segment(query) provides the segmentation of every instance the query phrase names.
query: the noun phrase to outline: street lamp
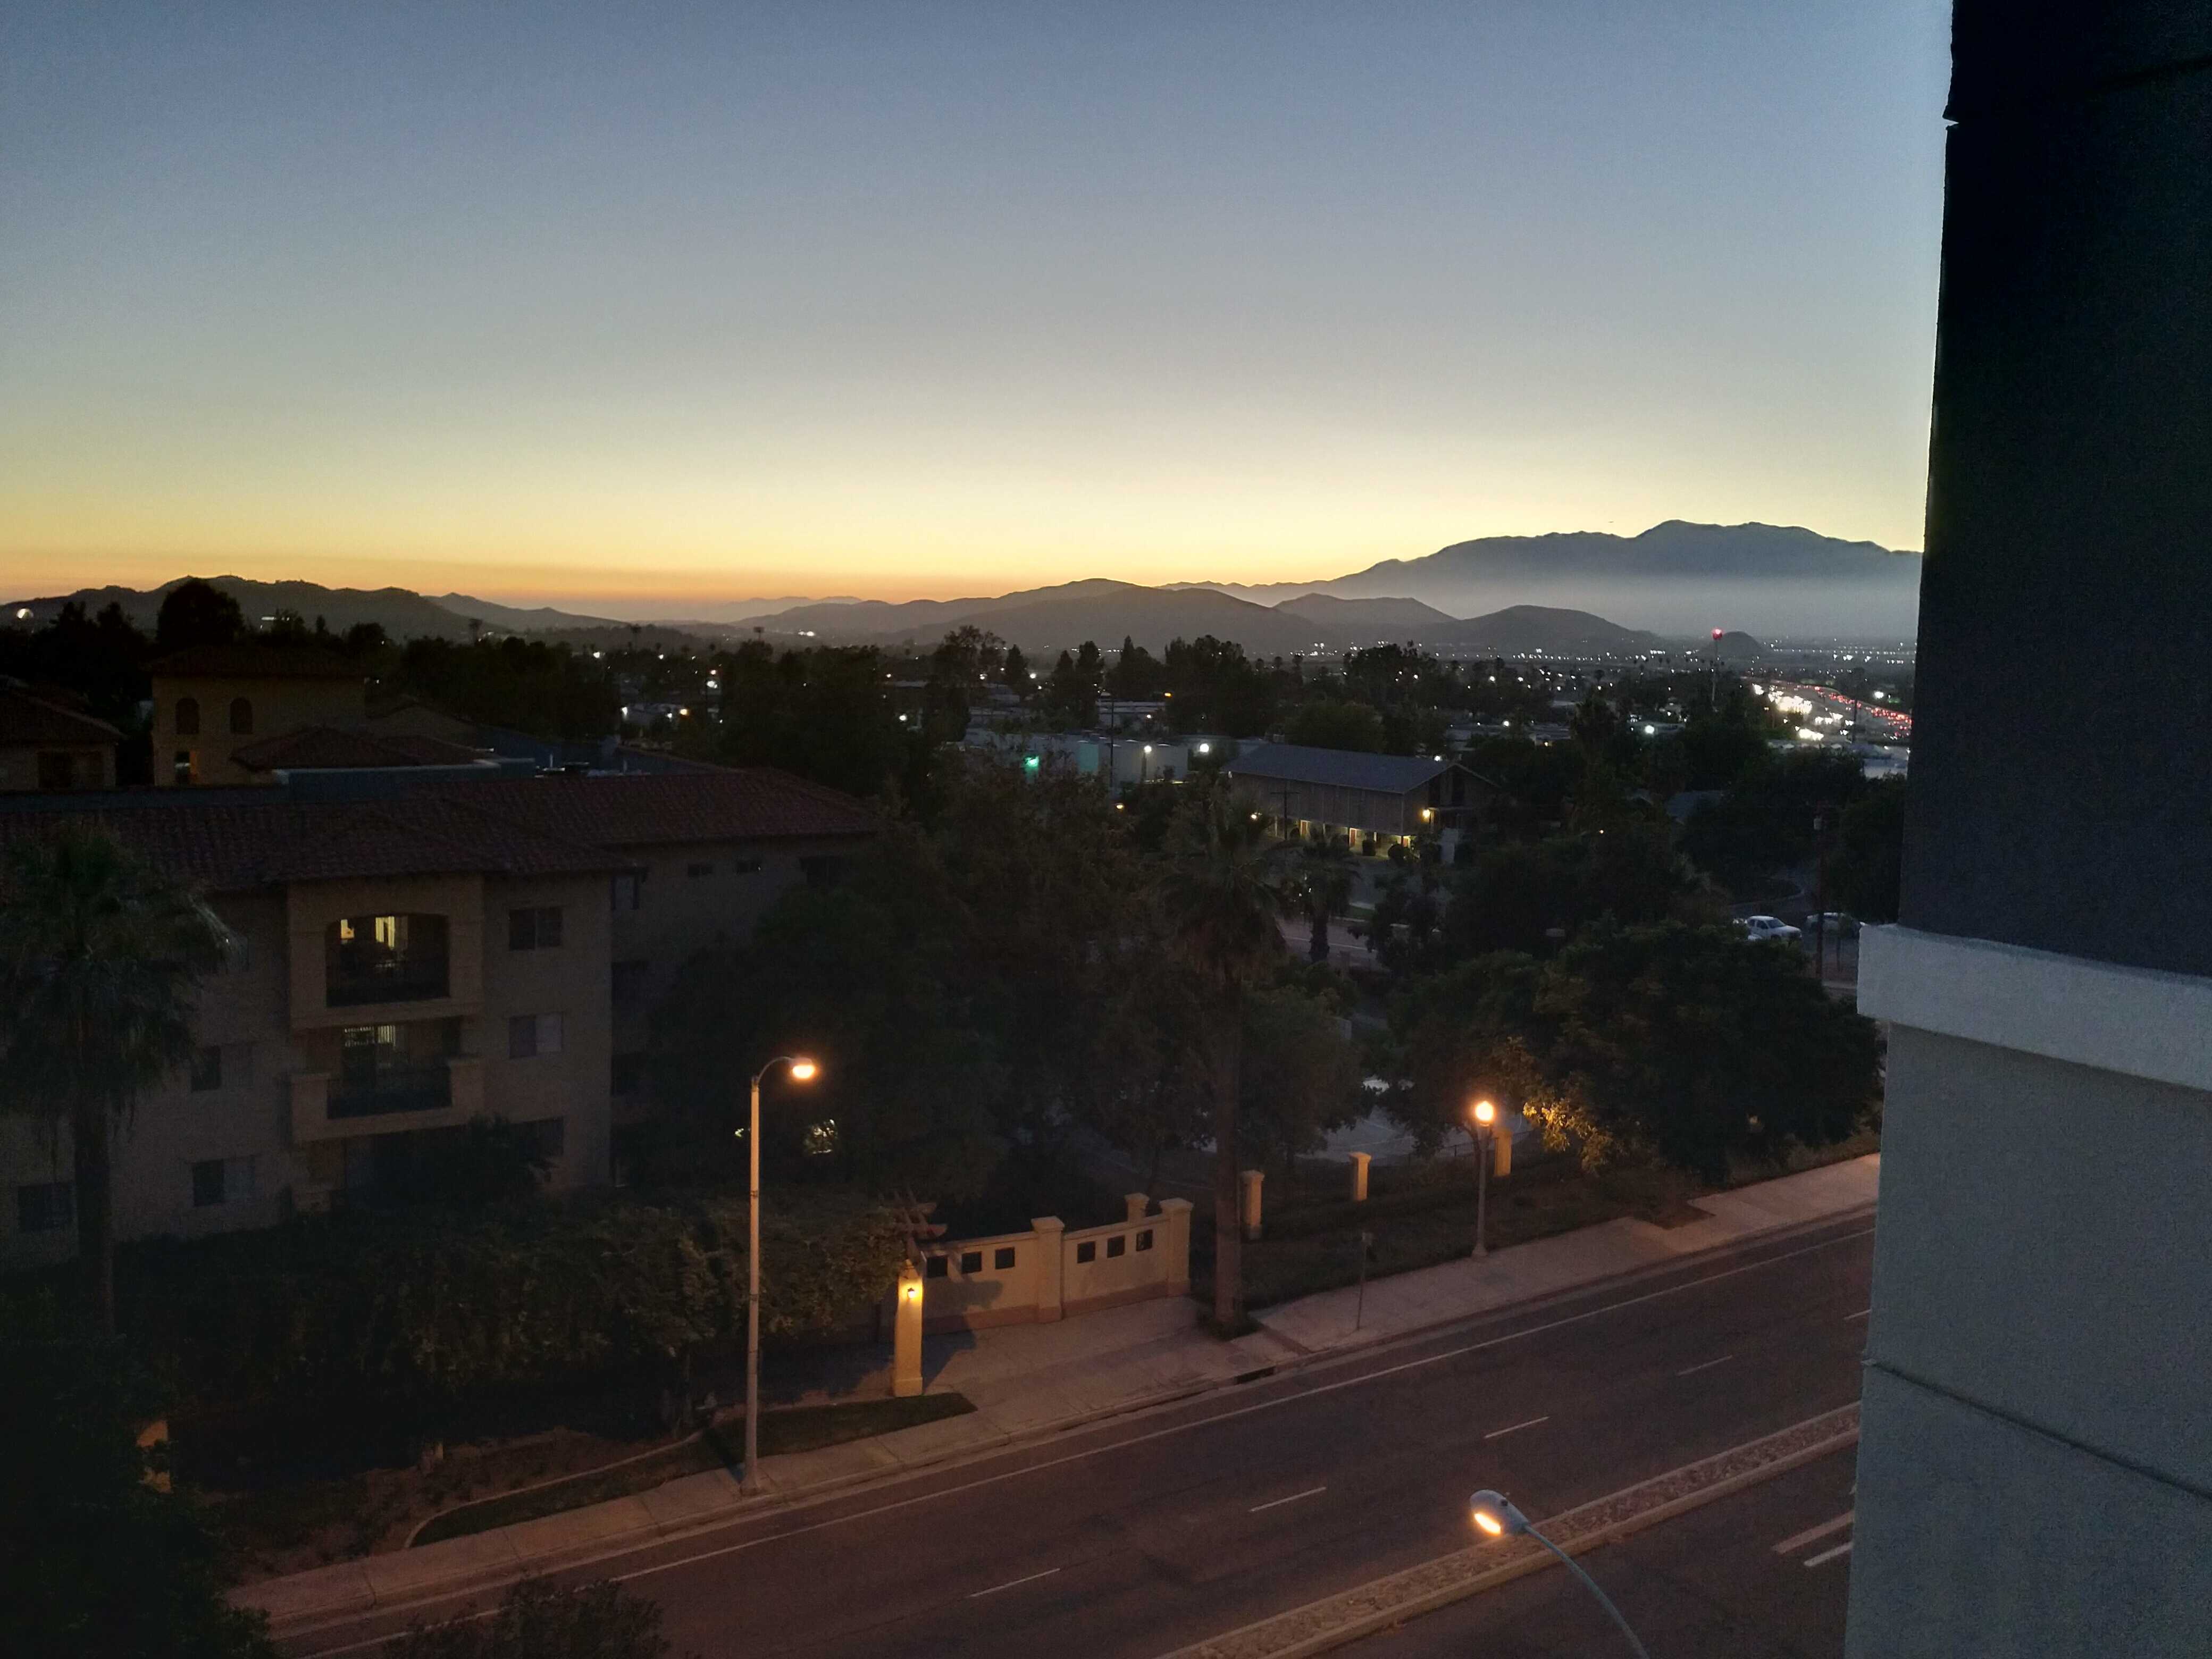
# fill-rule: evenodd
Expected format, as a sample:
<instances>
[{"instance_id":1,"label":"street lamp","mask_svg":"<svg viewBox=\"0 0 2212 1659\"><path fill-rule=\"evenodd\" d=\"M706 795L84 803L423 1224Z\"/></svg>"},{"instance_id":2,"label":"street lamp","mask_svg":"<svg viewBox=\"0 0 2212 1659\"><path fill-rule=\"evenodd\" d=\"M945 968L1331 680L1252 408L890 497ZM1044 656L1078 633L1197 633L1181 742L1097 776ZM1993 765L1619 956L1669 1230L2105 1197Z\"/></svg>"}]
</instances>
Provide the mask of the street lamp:
<instances>
[{"instance_id":1,"label":"street lamp","mask_svg":"<svg viewBox=\"0 0 2212 1659\"><path fill-rule=\"evenodd\" d=\"M1567 1566L1611 1616L1640 1659L1650 1659L1650 1654L1619 1609L1589 1576L1572 1559L1540 1532L1516 1506L1497 1491L1486 1489L1475 1492L1469 1500L1470 1518L1478 1530L1490 1539L1523 1534L1534 1539Z\"/></svg>"},{"instance_id":2,"label":"street lamp","mask_svg":"<svg viewBox=\"0 0 2212 1659\"><path fill-rule=\"evenodd\" d=\"M1486 1256L1486 1189L1488 1171L1492 1160L1495 1107L1486 1097L1474 1103L1471 1114L1475 1126L1474 1135L1478 1168L1478 1215L1474 1255L1478 1260Z\"/></svg>"},{"instance_id":3,"label":"street lamp","mask_svg":"<svg viewBox=\"0 0 2212 1659\"><path fill-rule=\"evenodd\" d=\"M817 1064L811 1059L782 1054L771 1060L750 1078L749 1124L746 1132L749 1146L749 1229L745 1407L744 1467L741 1490L745 1496L757 1495L759 1490L757 1440L758 1406L760 1258L760 1089L764 1077L778 1065L787 1066L791 1079L802 1083L812 1081L819 1073Z\"/></svg>"}]
</instances>

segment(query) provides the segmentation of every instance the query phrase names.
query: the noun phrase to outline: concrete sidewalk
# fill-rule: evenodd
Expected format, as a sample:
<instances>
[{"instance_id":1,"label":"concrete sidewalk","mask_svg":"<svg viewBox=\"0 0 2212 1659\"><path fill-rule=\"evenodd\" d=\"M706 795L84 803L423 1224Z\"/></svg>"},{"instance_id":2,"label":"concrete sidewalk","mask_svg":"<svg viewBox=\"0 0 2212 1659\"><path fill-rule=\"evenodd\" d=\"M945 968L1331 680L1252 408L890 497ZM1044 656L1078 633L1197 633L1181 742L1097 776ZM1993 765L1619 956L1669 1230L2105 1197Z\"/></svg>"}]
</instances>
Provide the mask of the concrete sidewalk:
<instances>
[{"instance_id":1,"label":"concrete sidewalk","mask_svg":"<svg viewBox=\"0 0 2212 1659\"><path fill-rule=\"evenodd\" d=\"M746 1500L726 1470L684 1477L644 1493L411 1550L377 1555L241 1588L233 1600L268 1612L280 1632L471 1586L487 1585L731 1519L748 1511L926 1467L1203 1392L1247 1376L1590 1285L1790 1227L1824 1220L1872 1206L1877 1194L1878 1154L1695 1200L1707 1218L1668 1229L1626 1218L1468 1259L1370 1282L1359 1328L1354 1329L1355 1291L1324 1292L1263 1311L1258 1332L1224 1344L1206 1334L1188 1299L1165 1298L1045 1325L1008 1327L930 1340L925 1349L926 1392L960 1392L977 1407L975 1413L818 1450L763 1459L763 1497Z\"/></svg>"}]
</instances>

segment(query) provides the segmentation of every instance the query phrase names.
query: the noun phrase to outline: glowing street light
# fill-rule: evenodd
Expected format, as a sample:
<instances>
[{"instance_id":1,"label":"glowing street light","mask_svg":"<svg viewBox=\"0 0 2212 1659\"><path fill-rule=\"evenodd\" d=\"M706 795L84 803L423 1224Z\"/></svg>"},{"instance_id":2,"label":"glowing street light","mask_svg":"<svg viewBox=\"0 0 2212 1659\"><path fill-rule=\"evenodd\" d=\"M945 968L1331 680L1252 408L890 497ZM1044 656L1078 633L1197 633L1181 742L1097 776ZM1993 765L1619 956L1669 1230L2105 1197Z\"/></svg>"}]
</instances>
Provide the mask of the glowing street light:
<instances>
[{"instance_id":1,"label":"glowing street light","mask_svg":"<svg viewBox=\"0 0 2212 1659\"><path fill-rule=\"evenodd\" d=\"M1486 1098L1476 1101L1471 1109L1478 1165L1478 1215L1474 1255L1478 1259L1486 1257L1486 1189L1488 1172L1493 1156L1492 1139L1496 1109L1492 1102Z\"/></svg>"},{"instance_id":2,"label":"glowing street light","mask_svg":"<svg viewBox=\"0 0 2212 1659\"><path fill-rule=\"evenodd\" d=\"M1496 1490L1486 1489L1474 1493L1468 1501L1471 1522L1481 1533L1492 1540L1508 1535L1529 1535L1560 1560L1601 1605L1624 1634L1638 1659L1650 1659L1648 1651L1613 1602L1580 1565L1534 1526L1522 1511Z\"/></svg>"},{"instance_id":3,"label":"glowing street light","mask_svg":"<svg viewBox=\"0 0 2212 1659\"><path fill-rule=\"evenodd\" d=\"M749 1231L745 1405L744 1468L741 1490L746 1495L757 1495L759 1490L757 1439L758 1401L760 1257L760 1104L763 1078L780 1065L787 1066L793 1080L809 1083L818 1075L818 1065L810 1058L784 1055L772 1059L750 1078L749 1124L746 1132L749 1156Z\"/></svg>"}]
</instances>

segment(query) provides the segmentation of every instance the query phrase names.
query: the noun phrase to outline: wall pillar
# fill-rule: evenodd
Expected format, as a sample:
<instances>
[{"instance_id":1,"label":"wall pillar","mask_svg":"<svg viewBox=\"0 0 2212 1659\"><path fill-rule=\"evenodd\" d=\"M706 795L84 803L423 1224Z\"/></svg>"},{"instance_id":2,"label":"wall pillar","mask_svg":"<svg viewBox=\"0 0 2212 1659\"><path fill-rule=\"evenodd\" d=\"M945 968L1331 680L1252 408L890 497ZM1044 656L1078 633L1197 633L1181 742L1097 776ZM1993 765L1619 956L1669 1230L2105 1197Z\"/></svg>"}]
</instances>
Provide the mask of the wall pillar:
<instances>
[{"instance_id":1,"label":"wall pillar","mask_svg":"<svg viewBox=\"0 0 2212 1659\"><path fill-rule=\"evenodd\" d=\"M1127 1220L1133 1222L1144 1219L1149 1210L1151 1200L1147 1194L1141 1193L1131 1193L1124 1195Z\"/></svg>"},{"instance_id":2,"label":"wall pillar","mask_svg":"<svg viewBox=\"0 0 2212 1659\"><path fill-rule=\"evenodd\" d=\"M1056 1217L1032 1218L1031 1227L1036 1234L1039 1255L1036 1297L1034 1316L1037 1322L1055 1322L1063 1317L1064 1249L1065 1222Z\"/></svg>"},{"instance_id":3,"label":"wall pillar","mask_svg":"<svg viewBox=\"0 0 2212 1659\"><path fill-rule=\"evenodd\" d=\"M1242 1221L1244 1238L1256 1241L1262 1234L1262 1188L1264 1172L1258 1170L1247 1170L1241 1172L1242 1186Z\"/></svg>"},{"instance_id":4,"label":"wall pillar","mask_svg":"<svg viewBox=\"0 0 2212 1659\"><path fill-rule=\"evenodd\" d=\"M1372 1156L1363 1152L1353 1152L1349 1155L1349 1200L1353 1202L1365 1202L1368 1197L1369 1171Z\"/></svg>"},{"instance_id":5,"label":"wall pillar","mask_svg":"<svg viewBox=\"0 0 2212 1659\"><path fill-rule=\"evenodd\" d=\"M923 1390L921 1351L924 1319L924 1277L919 1267L910 1261L901 1268L896 1294L896 1302L892 1389L895 1398L918 1396Z\"/></svg>"},{"instance_id":6,"label":"wall pillar","mask_svg":"<svg viewBox=\"0 0 2212 1659\"><path fill-rule=\"evenodd\" d=\"M1165 1246L1167 1255L1164 1266L1168 1276L1168 1289L1171 1294L1188 1294L1190 1282L1188 1271L1191 1200L1171 1197L1162 1201L1160 1206L1166 1235Z\"/></svg>"}]
</instances>

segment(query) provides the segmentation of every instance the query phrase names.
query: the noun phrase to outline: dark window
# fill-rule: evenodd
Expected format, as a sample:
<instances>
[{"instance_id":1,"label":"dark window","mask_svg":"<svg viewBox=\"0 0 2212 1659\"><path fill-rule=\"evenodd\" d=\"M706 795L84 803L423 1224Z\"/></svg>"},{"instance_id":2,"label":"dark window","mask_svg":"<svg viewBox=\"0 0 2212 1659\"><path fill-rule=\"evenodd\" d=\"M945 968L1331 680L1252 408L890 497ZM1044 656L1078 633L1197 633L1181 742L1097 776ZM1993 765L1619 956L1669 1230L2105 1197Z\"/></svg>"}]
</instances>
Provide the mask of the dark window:
<instances>
[{"instance_id":1,"label":"dark window","mask_svg":"<svg viewBox=\"0 0 2212 1659\"><path fill-rule=\"evenodd\" d=\"M549 1160L557 1160L565 1154L565 1118L554 1118L532 1122L523 1126L531 1133L536 1152L541 1157Z\"/></svg>"},{"instance_id":2,"label":"dark window","mask_svg":"<svg viewBox=\"0 0 2212 1659\"><path fill-rule=\"evenodd\" d=\"M945 1255L934 1254L926 1257L925 1277L928 1279L940 1279L947 1277L949 1273L949 1260Z\"/></svg>"},{"instance_id":3,"label":"dark window","mask_svg":"<svg viewBox=\"0 0 2212 1659\"><path fill-rule=\"evenodd\" d=\"M223 1053L220 1047L207 1046L196 1048L190 1066L190 1090L195 1092L215 1091L222 1088Z\"/></svg>"},{"instance_id":4,"label":"dark window","mask_svg":"<svg viewBox=\"0 0 2212 1659\"><path fill-rule=\"evenodd\" d=\"M61 1231L75 1225L73 1187L69 1182L57 1182L19 1186L16 1189L19 1231L25 1233Z\"/></svg>"},{"instance_id":5,"label":"dark window","mask_svg":"<svg viewBox=\"0 0 2212 1659\"><path fill-rule=\"evenodd\" d=\"M615 1095L627 1097L642 1091L646 1083L647 1055L643 1051L614 1054L612 1058L612 1091Z\"/></svg>"},{"instance_id":6,"label":"dark window","mask_svg":"<svg viewBox=\"0 0 2212 1659\"><path fill-rule=\"evenodd\" d=\"M254 730L252 708L250 701L243 696L233 700L229 707L228 718L229 732L234 735L251 735Z\"/></svg>"},{"instance_id":7,"label":"dark window","mask_svg":"<svg viewBox=\"0 0 2212 1659\"><path fill-rule=\"evenodd\" d=\"M687 877L694 878L710 877L714 872L714 866L710 862L693 862L687 866Z\"/></svg>"},{"instance_id":8,"label":"dark window","mask_svg":"<svg viewBox=\"0 0 2212 1659\"><path fill-rule=\"evenodd\" d=\"M1015 1247L997 1247L994 1252L994 1267L995 1270L1006 1270L1012 1268L1017 1261Z\"/></svg>"},{"instance_id":9,"label":"dark window","mask_svg":"<svg viewBox=\"0 0 2212 1659\"><path fill-rule=\"evenodd\" d=\"M763 866L763 860L757 857L733 859L731 866L732 873L741 875L758 872Z\"/></svg>"},{"instance_id":10,"label":"dark window","mask_svg":"<svg viewBox=\"0 0 2212 1659\"><path fill-rule=\"evenodd\" d=\"M613 1005L617 1009L631 1010L641 1006L645 999L650 969L650 963L642 958L614 962L611 966L611 990Z\"/></svg>"},{"instance_id":11,"label":"dark window","mask_svg":"<svg viewBox=\"0 0 2212 1659\"><path fill-rule=\"evenodd\" d=\"M1151 1250L1153 1247L1153 1231L1148 1229L1140 1231L1135 1236L1136 1249L1140 1252Z\"/></svg>"},{"instance_id":12,"label":"dark window","mask_svg":"<svg viewBox=\"0 0 2212 1659\"><path fill-rule=\"evenodd\" d=\"M847 858L833 855L809 855L799 860L804 878L809 886L819 890L832 887L842 878L849 863Z\"/></svg>"},{"instance_id":13,"label":"dark window","mask_svg":"<svg viewBox=\"0 0 2212 1659\"><path fill-rule=\"evenodd\" d=\"M1109 1258L1118 1258L1127 1254L1127 1237L1116 1235L1107 1240L1107 1254Z\"/></svg>"},{"instance_id":14,"label":"dark window","mask_svg":"<svg viewBox=\"0 0 2212 1659\"><path fill-rule=\"evenodd\" d=\"M647 872L642 871L617 872L611 878L611 902L613 910L635 912L641 908Z\"/></svg>"},{"instance_id":15,"label":"dark window","mask_svg":"<svg viewBox=\"0 0 2212 1659\"><path fill-rule=\"evenodd\" d=\"M978 1250L963 1252L960 1260L960 1268L963 1274L979 1273L982 1270L982 1253Z\"/></svg>"},{"instance_id":16,"label":"dark window","mask_svg":"<svg viewBox=\"0 0 2212 1659\"><path fill-rule=\"evenodd\" d=\"M540 907L510 909L509 948L515 951L557 948L562 941L562 909L559 907Z\"/></svg>"},{"instance_id":17,"label":"dark window","mask_svg":"<svg viewBox=\"0 0 2212 1659\"><path fill-rule=\"evenodd\" d=\"M40 752L36 757L37 787L43 791L66 791L76 787L75 757L68 752ZM93 769L96 775L96 761Z\"/></svg>"},{"instance_id":18,"label":"dark window","mask_svg":"<svg viewBox=\"0 0 2212 1659\"><path fill-rule=\"evenodd\" d=\"M1095 1241L1087 1241L1078 1243L1076 1249L1076 1259L1079 1264L1093 1262L1096 1259L1097 1247Z\"/></svg>"},{"instance_id":19,"label":"dark window","mask_svg":"<svg viewBox=\"0 0 2212 1659\"><path fill-rule=\"evenodd\" d=\"M563 1048L563 1017L558 1013L512 1016L508 1022L508 1058L519 1059L561 1054Z\"/></svg>"},{"instance_id":20,"label":"dark window","mask_svg":"<svg viewBox=\"0 0 2212 1659\"><path fill-rule=\"evenodd\" d=\"M219 1206L225 1202L225 1164L222 1159L195 1162L191 1166L192 1200L195 1208Z\"/></svg>"},{"instance_id":21,"label":"dark window","mask_svg":"<svg viewBox=\"0 0 2212 1659\"><path fill-rule=\"evenodd\" d=\"M343 1007L374 1003L440 999L448 995L448 923L442 915L399 915L349 916L331 923L325 933L326 1006Z\"/></svg>"},{"instance_id":22,"label":"dark window","mask_svg":"<svg viewBox=\"0 0 2212 1659\"><path fill-rule=\"evenodd\" d=\"M175 730L179 736L198 735L200 732L200 710L197 698L187 696L178 699L175 710Z\"/></svg>"}]
</instances>

